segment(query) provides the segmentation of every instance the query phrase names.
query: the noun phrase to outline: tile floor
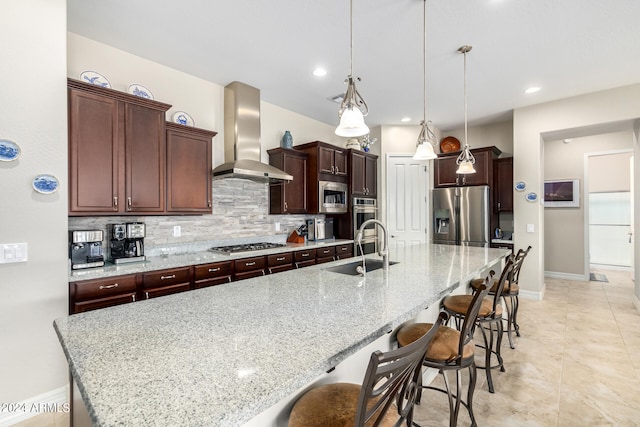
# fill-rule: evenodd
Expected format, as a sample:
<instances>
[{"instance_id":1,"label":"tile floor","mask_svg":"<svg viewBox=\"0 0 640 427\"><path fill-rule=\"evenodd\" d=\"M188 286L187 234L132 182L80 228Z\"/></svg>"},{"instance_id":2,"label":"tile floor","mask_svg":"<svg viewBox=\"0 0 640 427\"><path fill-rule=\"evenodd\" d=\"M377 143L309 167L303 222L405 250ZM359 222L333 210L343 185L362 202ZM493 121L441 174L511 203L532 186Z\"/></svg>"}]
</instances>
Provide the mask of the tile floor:
<instances>
[{"instance_id":1,"label":"tile floor","mask_svg":"<svg viewBox=\"0 0 640 427\"><path fill-rule=\"evenodd\" d=\"M640 314L632 303L633 284L630 273L607 270L597 271L606 275L609 282L579 282L546 278L547 291L544 301L521 300L519 318L522 336L518 338L516 349L510 349L505 339L502 349L506 372L495 371L493 376L496 393L488 393L485 372L479 369L474 405L477 423L482 427L640 426ZM415 421L423 426L448 426L448 409L445 395L426 391L421 405L417 407ZM42 414L17 425L21 427L59 427L68 425L68 414ZM468 414L462 408L459 426L470 425Z\"/></svg>"}]
</instances>

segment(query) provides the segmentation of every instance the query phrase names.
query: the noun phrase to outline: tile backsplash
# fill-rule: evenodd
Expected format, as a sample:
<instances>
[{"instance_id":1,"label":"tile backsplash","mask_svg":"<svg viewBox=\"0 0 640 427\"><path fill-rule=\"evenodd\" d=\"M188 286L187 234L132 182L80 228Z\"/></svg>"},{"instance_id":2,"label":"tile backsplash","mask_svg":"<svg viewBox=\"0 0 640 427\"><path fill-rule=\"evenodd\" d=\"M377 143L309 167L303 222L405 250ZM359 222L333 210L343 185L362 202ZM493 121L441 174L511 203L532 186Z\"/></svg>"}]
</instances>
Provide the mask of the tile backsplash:
<instances>
[{"instance_id":1,"label":"tile backsplash","mask_svg":"<svg viewBox=\"0 0 640 427\"><path fill-rule=\"evenodd\" d=\"M284 241L292 231L304 223L305 218L323 217L323 215L269 215L268 184L244 179L229 178L212 181L212 214L196 216L115 216L91 217L69 217L69 230L99 229L105 231L105 241L109 240L107 229L109 224L128 222L144 222L146 226L145 251L149 255L154 255L162 249L172 252L180 252L204 249L212 245L221 245L247 241L255 241L258 236L268 241ZM174 226L180 226L182 234L178 237L174 237ZM276 232L276 223L280 223L280 230Z\"/></svg>"}]
</instances>

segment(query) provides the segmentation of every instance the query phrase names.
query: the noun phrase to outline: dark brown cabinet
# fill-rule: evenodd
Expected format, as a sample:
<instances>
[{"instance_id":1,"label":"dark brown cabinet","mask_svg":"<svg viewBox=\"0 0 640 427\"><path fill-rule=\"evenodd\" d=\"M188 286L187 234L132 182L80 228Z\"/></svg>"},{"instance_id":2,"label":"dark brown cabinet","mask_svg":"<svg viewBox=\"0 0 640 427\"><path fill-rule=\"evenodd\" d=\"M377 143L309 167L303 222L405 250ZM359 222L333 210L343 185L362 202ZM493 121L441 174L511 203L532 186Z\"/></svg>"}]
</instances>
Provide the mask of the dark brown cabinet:
<instances>
[{"instance_id":1,"label":"dark brown cabinet","mask_svg":"<svg viewBox=\"0 0 640 427\"><path fill-rule=\"evenodd\" d=\"M434 187L468 186L477 185L493 185L493 180L494 166L493 162L500 155L501 151L495 147L482 148L472 149L471 151L476 161L474 166L476 171L474 174L455 174L458 167L456 162L459 152L454 153L440 154L434 163Z\"/></svg>"},{"instance_id":2,"label":"dark brown cabinet","mask_svg":"<svg viewBox=\"0 0 640 427\"><path fill-rule=\"evenodd\" d=\"M304 152L308 155L308 161L310 182L321 180L326 181L330 181L347 182L347 150L321 141L312 142L296 146L293 149Z\"/></svg>"},{"instance_id":3,"label":"dark brown cabinet","mask_svg":"<svg viewBox=\"0 0 640 427\"><path fill-rule=\"evenodd\" d=\"M377 197L377 160L378 156L362 152L358 150L349 150L350 167L349 171L350 181L350 190L351 194L356 196Z\"/></svg>"},{"instance_id":4,"label":"dark brown cabinet","mask_svg":"<svg viewBox=\"0 0 640 427\"><path fill-rule=\"evenodd\" d=\"M353 244L343 244L341 245L337 245L335 248L336 255L336 259L344 259L348 258L353 257Z\"/></svg>"},{"instance_id":5,"label":"dark brown cabinet","mask_svg":"<svg viewBox=\"0 0 640 427\"><path fill-rule=\"evenodd\" d=\"M286 271L293 269L293 253L282 253L278 254L272 255L267 256L267 261L269 275L270 274Z\"/></svg>"},{"instance_id":6,"label":"dark brown cabinet","mask_svg":"<svg viewBox=\"0 0 640 427\"><path fill-rule=\"evenodd\" d=\"M144 299L148 299L171 294L190 290L191 280L191 267L183 267L179 268L162 270L142 274L142 293Z\"/></svg>"},{"instance_id":7,"label":"dark brown cabinet","mask_svg":"<svg viewBox=\"0 0 640 427\"><path fill-rule=\"evenodd\" d=\"M263 276L266 274L267 260L265 256L245 258L234 261L234 280L241 280L256 277Z\"/></svg>"},{"instance_id":8,"label":"dark brown cabinet","mask_svg":"<svg viewBox=\"0 0 640 427\"><path fill-rule=\"evenodd\" d=\"M73 314L113 306L136 301L137 296L136 275L127 275L101 279L97 279L69 282L69 314Z\"/></svg>"},{"instance_id":9,"label":"dark brown cabinet","mask_svg":"<svg viewBox=\"0 0 640 427\"><path fill-rule=\"evenodd\" d=\"M196 289L228 283L232 281L233 273L233 261L224 261L226 262L221 262L194 266L194 288Z\"/></svg>"},{"instance_id":10,"label":"dark brown cabinet","mask_svg":"<svg viewBox=\"0 0 640 427\"><path fill-rule=\"evenodd\" d=\"M328 247L321 247L316 249L316 264L320 264L333 261L335 260L336 248L335 246L330 246Z\"/></svg>"},{"instance_id":11,"label":"dark brown cabinet","mask_svg":"<svg viewBox=\"0 0 640 427\"><path fill-rule=\"evenodd\" d=\"M512 156L507 158L501 158L496 160L495 165L494 188L494 210L497 212L513 212L513 190L514 186L513 181L513 160Z\"/></svg>"},{"instance_id":12,"label":"dark brown cabinet","mask_svg":"<svg viewBox=\"0 0 640 427\"><path fill-rule=\"evenodd\" d=\"M301 268L316 264L316 249L305 249L307 250L302 250L294 252L294 264L296 268Z\"/></svg>"},{"instance_id":13,"label":"dark brown cabinet","mask_svg":"<svg viewBox=\"0 0 640 427\"><path fill-rule=\"evenodd\" d=\"M90 215L158 214L165 212L165 113L171 106L120 92L68 79L69 131L69 214L73 216Z\"/></svg>"},{"instance_id":14,"label":"dark brown cabinet","mask_svg":"<svg viewBox=\"0 0 640 427\"><path fill-rule=\"evenodd\" d=\"M270 183L269 190L269 194L270 214L298 214L307 212L307 154L292 149L277 148L268 150L270 165L278 168L293 176L293 180L289 182Z\"/></svg>"},{"instance_id":15,"label":"dark brown cabinet","mask_svg":"<svg viewBox=\"0 0 640 427\"><path fill-rule=\"evenodd\" d=\"M166 130L166 141L167 201L166 212L171 213L212 213L211 171L212 167L212 138L218 133L168 122L165 124Z\"/></svg>"}]
</instances>

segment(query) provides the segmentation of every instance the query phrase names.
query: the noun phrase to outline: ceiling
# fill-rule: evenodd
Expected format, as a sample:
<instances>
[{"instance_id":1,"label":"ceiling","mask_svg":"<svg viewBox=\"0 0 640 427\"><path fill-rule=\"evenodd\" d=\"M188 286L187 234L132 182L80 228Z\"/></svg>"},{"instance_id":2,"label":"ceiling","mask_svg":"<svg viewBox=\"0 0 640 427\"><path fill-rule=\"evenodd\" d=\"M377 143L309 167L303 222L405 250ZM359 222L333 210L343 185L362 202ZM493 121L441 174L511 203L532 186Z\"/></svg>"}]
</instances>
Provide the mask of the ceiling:
<instances>
[{"instance_id":1,"label":"ceiling","mask_svg":"<svg viewBox=\"0 0 640 427\"><path fill-rule=\"evenodd\" d=\"M463 56L456 50L466 43L474 48L467 56L467 101L470 126L509 120L513 109L553 100L640 82L640 0L427 0L427 116L441 132L461 128L464 119ZM262 100L336 126L338 105L329 99L345 91L344 79L349 72L349 0L190 0L179 2L163 0L68 0L68 30L72 32L221 85L237 80L260 88ZM357 87L371 109L366 121L369 126L399 125L404 116L413 119L407 123L417 125L423 116L423 0L353 0L353 73L362 79ZM319 79L311 73L319 65L327 70L327 75ZM528 95L523 92L530 86L540 86L540 92Z\"/></svg>"}]
</instances>

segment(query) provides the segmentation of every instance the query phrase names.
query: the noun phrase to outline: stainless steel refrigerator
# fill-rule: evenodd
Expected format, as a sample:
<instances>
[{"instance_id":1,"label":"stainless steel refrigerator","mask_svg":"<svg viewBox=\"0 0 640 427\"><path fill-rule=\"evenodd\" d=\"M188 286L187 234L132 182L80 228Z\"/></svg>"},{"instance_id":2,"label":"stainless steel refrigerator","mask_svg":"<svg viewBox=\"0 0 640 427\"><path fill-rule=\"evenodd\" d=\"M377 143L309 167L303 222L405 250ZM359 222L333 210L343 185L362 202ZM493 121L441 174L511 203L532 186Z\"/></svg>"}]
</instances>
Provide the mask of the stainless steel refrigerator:
<instances>
[{"instance_id":1,"label":"stainless steel refrigerator","mask_svg":"<svg viewBox=\"0 0 640 427\"><path fill-rule=\"evenodd\" d=\"M438 188L433 190L433 205L432 238L434 243L480 246L488 246L490 239L490 211L489 186L470 186L464 187Z\"/></svg>"}]
</instances>

